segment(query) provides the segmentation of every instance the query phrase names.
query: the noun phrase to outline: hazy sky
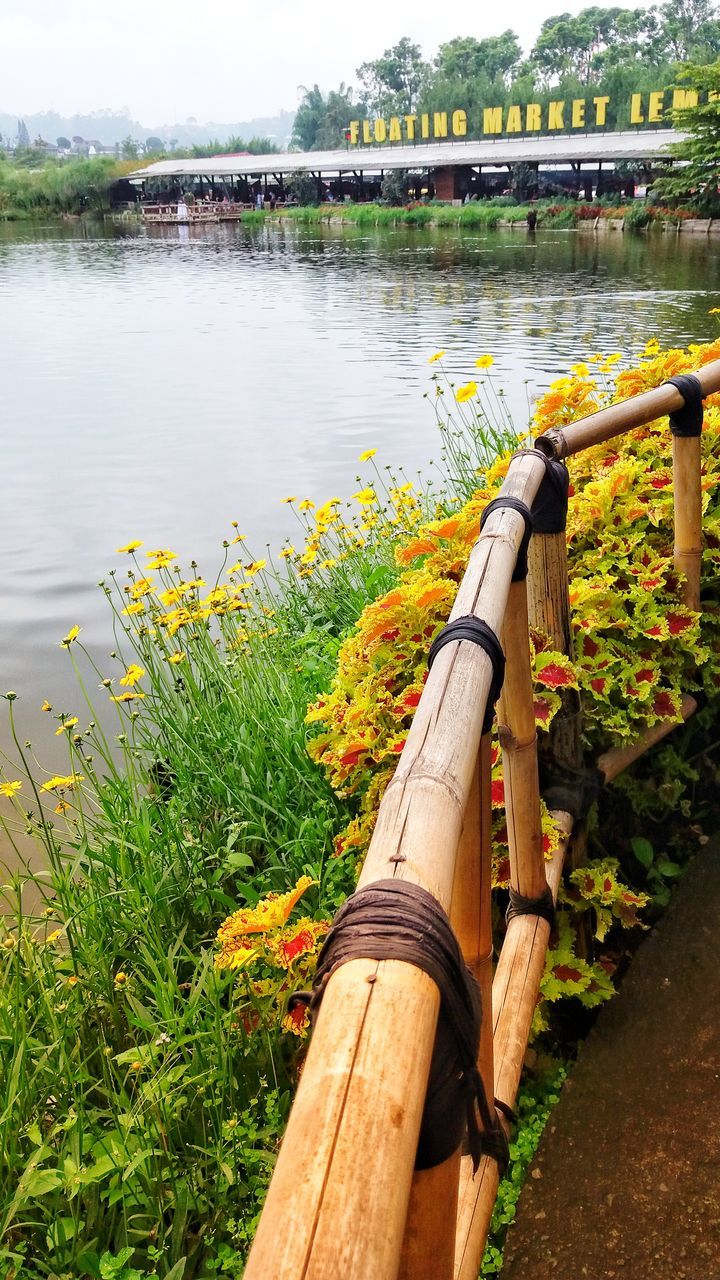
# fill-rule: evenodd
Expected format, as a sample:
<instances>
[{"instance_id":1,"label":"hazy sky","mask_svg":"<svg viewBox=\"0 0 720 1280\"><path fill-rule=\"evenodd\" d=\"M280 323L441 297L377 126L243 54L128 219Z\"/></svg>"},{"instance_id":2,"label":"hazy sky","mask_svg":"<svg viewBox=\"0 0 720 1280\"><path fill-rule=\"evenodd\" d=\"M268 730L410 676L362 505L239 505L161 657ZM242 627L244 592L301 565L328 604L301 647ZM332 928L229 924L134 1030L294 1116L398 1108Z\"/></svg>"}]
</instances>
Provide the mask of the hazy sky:
<instances>
[{"instance_id":1,"label":"hazy sky","mask_svg":"<svg viewBox=\"0 0 720 1280\"><path fill-rule=\"evenodd\" d=\"M474 0L443 4L436 0L417 0L411 5L372 0L346 6L336 0L212 0L125 0L102 4L95 0L0 0L0 110L21 114L53 108L65 115L104 107L129 108L132 115L147 127L196 117L198 121L235 121L274 113L278 108L294 109L298 100L297 85L317 82L324 88L355 82L355 68L407 34L419 43L428 57L440 43L459 35L487 36L512 26L527 49L532 43L544 18L552 13L581 10L591 0L515 0L497 10L485 10Z\"/></svg>"}]
</instances>

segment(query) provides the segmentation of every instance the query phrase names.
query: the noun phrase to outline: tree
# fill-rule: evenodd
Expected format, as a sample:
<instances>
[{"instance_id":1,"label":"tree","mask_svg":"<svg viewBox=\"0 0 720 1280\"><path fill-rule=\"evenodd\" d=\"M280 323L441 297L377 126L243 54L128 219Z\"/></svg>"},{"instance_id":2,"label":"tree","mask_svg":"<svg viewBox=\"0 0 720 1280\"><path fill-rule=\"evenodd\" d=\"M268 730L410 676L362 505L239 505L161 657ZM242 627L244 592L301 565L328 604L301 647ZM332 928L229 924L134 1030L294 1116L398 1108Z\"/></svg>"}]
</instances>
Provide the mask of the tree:
<instances>
[{"instance_id":1,"label":"tree","mask_svg":"<svg viewBox=\"0 0 720 1280\"><path fill-rule=\"evenodd\" d=\"M479 41L472 37L458 37L440 46L435 61L436 72L444 78L450 80L470 81L485 75L491 82L499 78L506 80L520 65L522 53L516 34L510 28L499 36L486 38Z\"/></svg>"},{"instance_id":2,"label":"tree","mask_svg":"<svg viewBox=\"0 0 720 1280\"><path fill-rule=\"evenodd\" d=\"M609 8L593 6L583 10L576 16L566 13L549 17L544 22L531 55L532 60L548 84L567 76L575 76L584 85L601 71L607 61L612 65L625 58L631 61L638 59L658 32L657 14L640 9L628 10L616 7Z\"/></svg>"},{"instance_id":3,"label":"tree","mask_svg":"<svg viewBox=\"0 0 720 1280\"><path fill-rule=\"evenodd\" d=\"M138 158L138 143L128 134L121 144L121 154L123 159L128 160L134 160Z\"/></svg>"},{"instance_id":4,"label":"tree","mask_svg":"<svg viewBox=\"0 0 720 1280\"><path fill-rule=\"evenodd\" d=\"M295 117L293 128L292 143L302 150L332 149L341 146L344 133L350 122L357 114L357 108L353 101L353 89L342 82L337 90L331 90L325 98L317 83L310 89L300 86L303 95Z\"/></svg>"},{"instance_id":5,"label":"tree","mask_svg":"<svg viewBox=\"0 0 720 1280\"><path fill-rule=\"evenodd\" d=\"M56 138L56 144L60 150L70 150L71 146L71 140L66 137L62 135Z\"/></svg>"},{"instance_id":6,"label":"tree","mask_svg":"<svg viewBox=\"0 0 720 1280\"><path fill-rule=\"evenodd\" d=\"M696 63L708 63L720 55L720 25L716 9L711 0L667 0L660 10L664 40L668 56L675 61L682 62L690 60Z\"/></svg>"},{"instance_id":7,"label":"tree","mask_svg":"<svg viewBox=\"0 0 720 1280\"><path fill-rule=\"evenodd\" d=\"M423 60L420 46L411 42L408 37L404 37L393 47L385 50L381 57L361 65L357 72L363 91L362 98L367 107L381 116L415 112L419 94L430 69Z\"/></svg>"},{"instance_id":8,"label":"tree","mask_svg":"<svg viewBox=\"0 0 720 1280\"><path fill-rule=\"evenodd\" d=\"M292 198L300 205L304 206L318 204L317 181L306 170L299 170L289 176L287 183L287 189Z\"/></svg>"},{"instance_id":9,"label":"tree","mask_svg":"<svg viewBox=\"0 0 720 1280\"><path fill-rule=\"evenodd\" d=\"M159 137L152 135L146 139L145 145L148 152L153 153L158 153L163 151L165 145Z\"/></svg>"},{"instance_id":10,"label":"tree","mask_svg":"<svg viewBox=\"0 0 720 1280\"><path fill-rule=\"evenodd\" d=\"M16 139L17 147L25 149L30 147L30 138L28 130L24 120L19 120L18 122Z\"/></svg>"},{"instance_id":11,"label":"tree","mask_svg":"<svg viewBox=\"0 0 720 1280\"><path fill-rule=\"evenodd\" d=\"M704 211L713 212L720 208L720 58L710 65L687 64L680 73L681 87L694 90L708 99L674 113L673 122L677 128L687 132L689 136L671 148L674 158L685 162L684 167L675 174L660 179L653 185L653 195L663 199L672 198L692 198Z\"/></svg>"},{"instance_id":12,"label":"tree","mask_svg":"<svg viewBox=\"0 0 720 1280\"><path fill-rule=\"evenodd\" d=\"M392 205L402 205L407 201L409 176L406 169L387 170L383 177L381 188L382 198Z\"/></svg>"}]
</instances>

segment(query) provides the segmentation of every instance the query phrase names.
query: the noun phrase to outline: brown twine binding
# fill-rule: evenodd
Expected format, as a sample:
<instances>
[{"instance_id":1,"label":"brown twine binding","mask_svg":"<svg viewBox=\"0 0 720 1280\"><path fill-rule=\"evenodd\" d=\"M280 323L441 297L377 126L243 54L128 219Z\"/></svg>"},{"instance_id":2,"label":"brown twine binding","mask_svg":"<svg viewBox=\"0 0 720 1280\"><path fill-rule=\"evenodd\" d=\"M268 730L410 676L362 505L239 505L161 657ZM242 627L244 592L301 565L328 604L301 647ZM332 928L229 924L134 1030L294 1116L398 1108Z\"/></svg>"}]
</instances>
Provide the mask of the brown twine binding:
<instances>
[{"instance_id":1,"label":"brown twine binding","mask_svg":"<svg viewBox=\"0 0 720 1280\"><path fill-rule=\"evenodd\" d=\"M478 984L465 964L448 916L434 897L417 885L393 879L376 882L352 895L338 911L320 953L313 990L309 1000L310 1015L314 1020L330 977L342 965L354 959L398 959L427 972L440 990L441 1004L416 1159L416 1169L436 1167L450 1157L460 1145L466 1128L475 1173L483 1154L494 1158L503 1174L509 1160L507 1137L495 1111L488 1102L477 1066L481 1020L481 999ZM297 992L290 1003L308 1002L308 993ZM398 1054L409 1048L399 1045Z\"/></svg>"}]
</instances>

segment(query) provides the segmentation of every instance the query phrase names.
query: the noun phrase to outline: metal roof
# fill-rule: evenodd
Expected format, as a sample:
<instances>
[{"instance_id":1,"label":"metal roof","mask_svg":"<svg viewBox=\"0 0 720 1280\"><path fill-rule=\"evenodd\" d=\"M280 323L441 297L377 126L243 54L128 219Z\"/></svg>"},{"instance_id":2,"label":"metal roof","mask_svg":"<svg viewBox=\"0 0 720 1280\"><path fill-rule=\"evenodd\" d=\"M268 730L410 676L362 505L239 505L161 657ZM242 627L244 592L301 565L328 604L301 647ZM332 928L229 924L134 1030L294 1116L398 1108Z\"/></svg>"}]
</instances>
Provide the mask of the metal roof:
<instances>
[{"instance_id":1,"label":"metal roof","mask_svg":"<svg viewBox=\"0 0 720 1280\"><path fill-rule=\"evenodd\" d=\"M673 129L590 133L429 143L385 147L342 149L327 151L295 152L253 156L245 155L158 161L127 176L134 179L158 177L286 174L302 170L325 173L398 169L431 169L446 166L501 165L520 162L543 163L591 162L659 158L669 145L687 136Z\"/></svg>"}]
</instances>

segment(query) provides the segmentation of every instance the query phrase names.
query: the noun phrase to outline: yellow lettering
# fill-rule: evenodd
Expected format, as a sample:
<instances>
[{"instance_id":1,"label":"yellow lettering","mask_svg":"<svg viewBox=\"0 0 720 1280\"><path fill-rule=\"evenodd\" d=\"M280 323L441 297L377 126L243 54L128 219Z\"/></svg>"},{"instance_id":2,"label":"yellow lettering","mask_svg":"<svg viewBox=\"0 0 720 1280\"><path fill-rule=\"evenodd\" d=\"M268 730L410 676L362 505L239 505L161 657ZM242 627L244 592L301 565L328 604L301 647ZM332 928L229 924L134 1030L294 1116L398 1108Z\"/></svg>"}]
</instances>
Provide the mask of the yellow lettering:
<instances>
[{"instance_id":1,"label":"yellow lettering","mask_svg":"<svg viewBox=\"0 0 720 1280\"><path fill-rule=\"evenodd\" d=\"M387 131L386 122L382 119L376 119L374 122L374 140L378 143L385 143L387 136Z\"/></svg>"},{"instance_id":2,"label":"yellow lettering","mask_svg":"<svg viewBox=\"0 0 720 1280\"><path fill-rule=\"evenodd\" d=\"M467 132L467 115L465 110L455 110L452 114L452 131L454 136L459 137L466 136Z\"/></svg>"},{"instance_id":3,"label":"yellow lettering","mask_svg":"<svg viewBox=\"0 0 720 1280\"><path fill-rule=\"evenodd\" d=\"M507 133L520 132L522 129L522 125L521 110L519 106L512 105L507 109L506 128Z\"/></svg>"},{"instance_id":4,"label":"yellow lettering","mask_svg":"<svg viewBox=\"0 0 720 1280\"><path fill-rule=\"evenodd\" d=\"M421 124L421 137L425 139L429 138L430 132L429 113L422 113L420 118Z\"/></svg>"},{"instance_id":5,"label":"yellow lettering","mask_svg":"<svg viewBox=\"0 0 720 1280\"><path fill-rule=\"evenodd\" d=\"M412 141L415 137L415 129L416 115L406 115L404 118L406 129L407 138Z\"/></svg>"},{"instance_id":6,"label":"yellow lettering","mask_svg":"<svg viewBox=\"0 0 720 1280\"><path fill-rule=\"evenodd\" d=\"M585 99L577 99L572 101L572 109L571 124L572 128L583 128L585 125Z\"/></svg>"},{"instance_id":7,"label":"yellow lettering","mask_svg":"<svg viewBox=\"0 0 720 1280\"><path fill-rule=\"evenodd\" d=\"M388 139L392 142L397 141L401 141L402 137L400 121L398 117L393 116L390 120L389 125Z\"/></svg>"},{"instance_id":8,"label":"yellow lettering","mask_svg":"<svg viewBox=\"0 0 720 1280\"><path fill-rule=\"evenodd\" d=\"M607 107L609 103L609 96L593 97L593 101L595 108L595 125L602 126L606 124L606 117Z\"/></svg>"},{"instance_id":9,"label":"yellow lettering","mask_svg":"<svg viewBox=\"0 0 720 1280\"><path fill-rule=\"evenodd\" d=\"M357 145L359 138L360 121L351 121L349 126L350 134L350 138L349 140L352 145Z\"/></svg>"},{"instance_id":10,"label":"yellow lettering","mask_svg":"<svg viewBox=\"0 0 720 1280\"><path fill-rule=\"evenodd\" d=\"M656 122L662 120L663 116L664 100L664 91L653 91L649 93L648 110L648 122Z\"/></svg>"},{"instance_id":11,"label":"yellow lettering","mask_svg":"<svg viewBox=\"0 0 720 1280\"><path fill-rule=\"evenodd\" d=\"M448 137L448 121L446 112L435 112L433 116L433 133L435 138Z\"/></svg>"},{"instance_id":12,"label":"yellow lettering","mask_svg":"<svg viewBox=\"0 0 720 1280\"><path fill-rule=\"evenodd\" d=\"M483 133L488 134L501 133L503 126L503 111L501 107L485 108L483 112Z\"/></svg>"},{"instance_id":13,"label":"yellow lettering","mask_svg":"<svg viewBox=\"0 0 720 1280\"><path fill-rule=\"evenodd\" d=\"M367 144L371 144L373 139L371 131L370 122L367 120L363 120L362 125L363 143Z\"/></svg>"},{"instance_id":14,"label":"yellow lettering","mask_svg":"<svg viewBox=\"0 0 720 1280\"><path fill-rule=\"evenodd\" d=\"M564 125L563 118L564 107L565 105L564 101L556 101L548 103L548 130L554 130L563 129Z\"/></svg>"},{"instance_id":15,"label":"yellow lettering","mask_svg":"<svg viewBox=\"0 0 720 1280\"><path fill-rule=\"evenodd\" d=\"M527 105L526 110L526 131L539 131L541 128L541 105L532 103Z\"/></svg>"},{"instance_id":16,"label":"yellow lettering","mask_svg":"<svg viewBox=\"0 0 720 1280\"><path fill-rule=\"evenodd\" d=\"M679 110L694 107L698 105L698 93L696 90L674 89L672 99L672 110ZM716 94L709 93L709 100L716 100Z\"/></svg>"},{"instance_id":17,"label":"yellow lettering","mask_svg":"<svg viewBox=\"0 0 720 1280\"><path fill-rule=\"evenodd\" d=\"M631 105L630 124L637 124L644 123L644 116L642 112L642 94L633 94L631 97Z\"/></svg>"}]
</instances>

